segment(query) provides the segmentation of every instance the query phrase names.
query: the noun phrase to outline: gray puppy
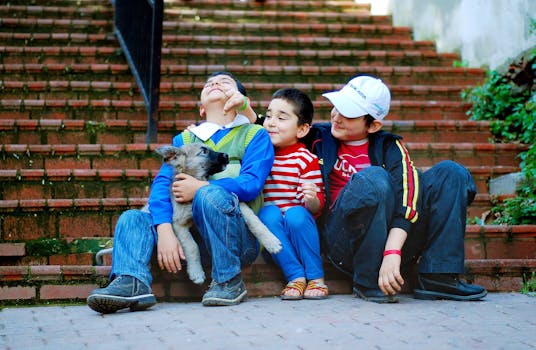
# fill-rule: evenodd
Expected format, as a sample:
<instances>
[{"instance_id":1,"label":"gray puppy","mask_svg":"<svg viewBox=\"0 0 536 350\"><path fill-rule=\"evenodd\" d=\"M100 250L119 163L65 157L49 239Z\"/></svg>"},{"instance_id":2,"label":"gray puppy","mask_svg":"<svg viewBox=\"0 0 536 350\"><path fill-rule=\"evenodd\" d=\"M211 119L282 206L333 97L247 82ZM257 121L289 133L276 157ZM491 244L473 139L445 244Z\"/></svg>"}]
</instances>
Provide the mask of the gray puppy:
<instances>
[{"instance_id":1,"label":"gray puppy","mask_svg":"<svg viewBox=\"0 0 536 350\"><path fill-rule=\"evenodd\" d=\"M180 147L168 146L159 147L155 151L162 156L164 162L174 167L174 174L184 173L201 180L206 180L212 175L224 170L229 162L228 154L214 151L200 143L191 143ZM205 281L205 274L201 262L199 249L189 230L193 224L191 203L180 203L176 201L172 192L171 199L173 207L173 229L183 249L187 264L187 271L190 279L198 285ZM282 247L281 243L260 220L247 204L240 202L241 212L249 229L252 233L266 249L269 253L278 253ZM97 265L102 265L102 255L111 253L112 247L98 252L96 256ZM149 212L148 204L140 210Z\"/></svg>"},{"instance_id":2,"label":"gray puppy","mask_svg":"<svg viewBox=\"0 0 536 350\"><path fill-rule=\"evenodd\" d=\"M191 143L178 148L173 146L162 146L155 150L162 157L164 162L174 167L174 175L184 173L201 180L207 180L209 176L224 170L229 161L228 154L214 151L200 143ZM173 226L174 232L182 246L186 259L189 278L196 284L202 284L205 280L205 274L201 264L199 249L189 230L193 224L191 203L180 203L176 201L172 192L171 195L173 210ZM240 202L241 212L250 231L270 253L278 253L281 249L281 243L260 220L247 204Z\"/></svg>"}]
</instances>

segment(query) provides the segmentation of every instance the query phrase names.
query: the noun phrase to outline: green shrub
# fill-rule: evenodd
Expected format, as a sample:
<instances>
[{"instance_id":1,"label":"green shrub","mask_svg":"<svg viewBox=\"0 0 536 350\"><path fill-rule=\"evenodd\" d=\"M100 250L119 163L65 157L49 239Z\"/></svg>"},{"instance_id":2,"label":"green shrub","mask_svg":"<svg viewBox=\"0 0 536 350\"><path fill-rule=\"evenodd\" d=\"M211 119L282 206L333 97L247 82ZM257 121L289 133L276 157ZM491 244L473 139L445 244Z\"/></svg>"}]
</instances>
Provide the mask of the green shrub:
<instances>
[{"instance_id":1,"label":"green shrub","mask_svg":"<svg viewBox=\"0 0 536 350\"><path fill-rule=\"evenodd\" d=\"M472 103L472 107L468 112L472 120L485 120L490 121L490 128L496 142L519 142L529 145L529 149L519 155L521 160L520 165L524 178L517 191L516 196L496 205L491 211L495 224L536 224L536 87L536 49L533 49L530 53L517 62L513 62L506 73L502 74L493 70L488 72L485 82L480 86L466 90L462 94L463 99Z\"/></svg>"}]
</instances>

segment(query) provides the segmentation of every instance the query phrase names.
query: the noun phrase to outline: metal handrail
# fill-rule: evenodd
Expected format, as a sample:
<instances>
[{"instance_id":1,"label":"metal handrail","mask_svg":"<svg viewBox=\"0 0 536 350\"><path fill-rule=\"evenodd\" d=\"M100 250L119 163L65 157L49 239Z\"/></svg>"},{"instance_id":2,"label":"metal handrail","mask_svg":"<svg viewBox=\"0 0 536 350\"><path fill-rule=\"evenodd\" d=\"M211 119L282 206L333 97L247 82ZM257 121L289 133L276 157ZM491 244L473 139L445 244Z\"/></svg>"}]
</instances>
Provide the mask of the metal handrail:
<instances>
[{"instance_id":1,"label":"metal handrail","mask_svg":"<svg viewBox=\"0 0 536 350\"><path fill-rule=\"evenodd\" d=\"M148 114L148 122L146 138L147 144L156 142L158 123L158 109L160 85L160 74L163 16L163 0L110 0L115 9L114 14L114 21L115 33L126 57L128 63L143 97Z\"/></svg>"}]
</instances>

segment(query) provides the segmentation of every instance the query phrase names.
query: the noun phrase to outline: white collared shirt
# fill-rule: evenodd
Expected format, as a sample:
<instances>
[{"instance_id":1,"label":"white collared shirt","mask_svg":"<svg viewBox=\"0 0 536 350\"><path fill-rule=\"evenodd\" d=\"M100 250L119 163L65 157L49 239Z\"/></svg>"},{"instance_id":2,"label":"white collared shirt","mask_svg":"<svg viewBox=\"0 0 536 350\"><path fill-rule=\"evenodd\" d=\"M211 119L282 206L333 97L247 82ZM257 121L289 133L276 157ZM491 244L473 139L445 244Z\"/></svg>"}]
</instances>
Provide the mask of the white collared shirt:
<instances>
[{"instance_id":1,"label":"white collared shirt","mask_svg":"<svg viewBox=\"0 0 536 350\"><path fill-rule=\"evenodd\" d=\"M248 118L245 115L237 114L233 121L223 126L215 123L209 122L205 122L189 130L191 132L199 138L204 142L214 135L217 131L227 129L231 129L235 127L250 123Z\"/></svg>"}]
</instances>

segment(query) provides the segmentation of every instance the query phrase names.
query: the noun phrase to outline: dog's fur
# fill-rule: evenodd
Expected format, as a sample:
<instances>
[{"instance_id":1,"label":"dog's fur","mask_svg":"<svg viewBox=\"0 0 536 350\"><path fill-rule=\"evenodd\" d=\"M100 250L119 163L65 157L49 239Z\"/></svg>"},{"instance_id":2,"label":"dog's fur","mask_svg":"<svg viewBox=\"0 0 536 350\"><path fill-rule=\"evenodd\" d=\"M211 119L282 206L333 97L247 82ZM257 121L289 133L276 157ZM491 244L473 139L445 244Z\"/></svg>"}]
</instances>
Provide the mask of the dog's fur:
<instances>
[{"instance_id":1,"label":"dog's fur","mask_svg":"<svg viewBox=\"0 0 536 350\"><path fill-rule=\"evenodd\" d=\"M163 161L174 168L174 174L183 173L190 175L200 180L207 180L209 176L224 170L229 161L228 154L214 151L200 143L192 143L180 147L168 146L159 147L156 152L163 157ZM195 283L200 284L205 281L205 274L201 264L199 249L189 230L193 224L191 203L180 203L176 201L172 192L171 197L173 205L173 226L174 232L182 246L186 259L189 278ZM259 219L247 204L240 202L240 209L247 225L251 232L270 253L278 253L281 249L281 243Z\"/></svg>"}]
</instances>

